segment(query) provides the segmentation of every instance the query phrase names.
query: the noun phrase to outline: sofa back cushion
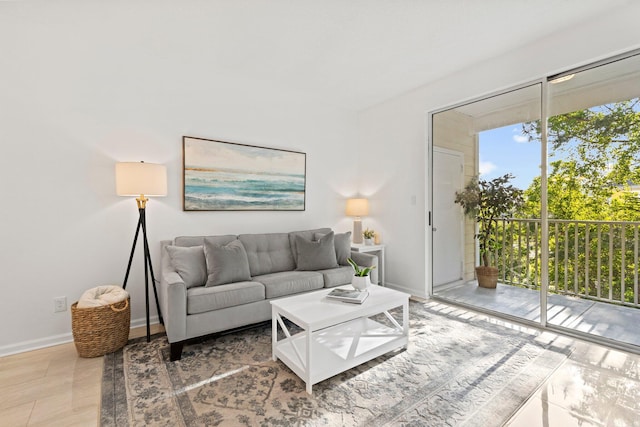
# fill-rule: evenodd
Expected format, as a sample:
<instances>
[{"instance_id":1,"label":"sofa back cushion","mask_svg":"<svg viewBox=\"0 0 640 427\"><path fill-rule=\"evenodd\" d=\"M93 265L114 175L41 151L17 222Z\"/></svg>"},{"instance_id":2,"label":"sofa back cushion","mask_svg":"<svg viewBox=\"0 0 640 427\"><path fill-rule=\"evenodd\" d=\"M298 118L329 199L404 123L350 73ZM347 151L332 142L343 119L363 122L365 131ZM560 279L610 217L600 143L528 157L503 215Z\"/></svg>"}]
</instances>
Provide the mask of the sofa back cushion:
<instances>
[{"instance_id":1,"label":"sofa back cushion","mask_svg":"<svg viewBox=\"0 0 640 427\"><path fill-rule=\"evenodd\" d=\"M342 266L350 266L347 260L351 255L351 231L344 233L339 233L334 235L334 240L336 256L338 264ZM326 234L320 233L315 233L314 240L320 240Z\"/></svg>"},{"instance_id":2,"label":"sofa back cushion","mask_svg":"<svg viewBox=\"0 0 640 427\"><path fill-rule=\"evenodd\" d=\"M312 271L330 269L338 267L334 242L334 232L329 232L316 241L308 240L298 234L295 238L296 242L297 266L297 271Z\"/></svg>"},{"instance_id":3,"label":"sofa back cushion","mask_svg":"<svg viewBox=\"0 0 640 427\"><path fill-rule=\"evenodd\" d=\"M297 255L296 240L296 236L300 236L308 241L317 240L315 237L316 234L327 234L333 230L330 228L320 228L318 229L309 230L290 232L289 235L289 240L294 259L294 264L295 262L297 266Z\"/></svg>"},{"instance_id":4,"label":"sofa back cushion","mask_svg":"<svg viewBox=\"0 0 640 427\"><path fill-rule=\"evenodd\" d=\"M203 245L185 247L169 245L165 247L170 259L170 263L183 280L187 288L202 286L207 282L207 269Z\"/></svg>"},{"instance_id":5,"label":"sofa back cushion","mask_svg":"<svg viewBox=\"0 0 640 427\"><path fill-rule=\"evenodd\" d=\"M243 245L239 240L234 240L226 244L216 244L213 239L205 238L204 251L207 267L208 277L205 286L208 287L251 280L247 255Z\"/></svg>"},{"instance_id":6,"label":"sofa back cushion","mask_svg":"<svg viewBox=\"0 0 640 427\"><path fill-rule=\"evenodd\" d=\"M224 245L238 238L234 235L220 235L218 236L186 236L176 237L174 240L174 245L177 246L191 247L194 246L204 246L205 239L214 244Z\"/></svg>"},{"instance_id":7,"label":"sofa back cushion","mask_svg":"<svg viewBox=\"0 0 640 427\"><path fill-rule=\"evenodd\" d=\"M184 236L176 237L173 242L173 249L167 251L170 257L171 264L184 281L187 288L202 286L207 282L208 278L207 264L204 252L205 239L211 243L223 245L238 239L235 235L222 235L220 236Z\"/></svg>"},{"instance_id":8,"label":"sofa back cushion","mask_svg":"<svg viewBox=\"0 0 640 427\"><path fill-rule=\"evenodd\" d=\"M295 270L296 266L291 247L288 233L269 233L265 234L247 234L239 235L238 238L242 243L247 254L250 271L251 276L255 276L272 273Z\"/></svg>"}]
</instances>

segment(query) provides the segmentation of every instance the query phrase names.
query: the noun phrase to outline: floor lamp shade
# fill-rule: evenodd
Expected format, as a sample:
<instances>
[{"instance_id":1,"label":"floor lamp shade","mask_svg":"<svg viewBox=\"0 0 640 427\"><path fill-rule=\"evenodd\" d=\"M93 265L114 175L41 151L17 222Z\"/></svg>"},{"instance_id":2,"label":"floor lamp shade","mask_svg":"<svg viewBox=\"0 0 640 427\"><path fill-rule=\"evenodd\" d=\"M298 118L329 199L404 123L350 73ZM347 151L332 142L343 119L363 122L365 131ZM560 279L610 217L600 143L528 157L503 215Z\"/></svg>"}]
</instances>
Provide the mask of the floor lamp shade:
<instances>
[{"instance_id":1,"label":"floor lamp shade","mask_svg":"<svg viewBox=\"0 0 640 427\"><path fill-rule=\"evenodd\" d=\"M120 196L138 196L142 195L149 196L167 196L167 177L166 166L159 164L139 162L121 162L116 164L116 193Z\"/></svg>"},{"instance_id":2,"label":"floor lamp shade","mask_svg":"<svg viewBox=\"0 0 640 427\"><path fill-rule=\"evenodd\" d=\"M361 217L368 215L369 211L369 207L368 200L364 198L353 198L347 200L346 209L345 208L346 215L355 217L354 220L354 227L352 239L354 243L363 243L362 226Z\"/></svg>"}]
</instances>

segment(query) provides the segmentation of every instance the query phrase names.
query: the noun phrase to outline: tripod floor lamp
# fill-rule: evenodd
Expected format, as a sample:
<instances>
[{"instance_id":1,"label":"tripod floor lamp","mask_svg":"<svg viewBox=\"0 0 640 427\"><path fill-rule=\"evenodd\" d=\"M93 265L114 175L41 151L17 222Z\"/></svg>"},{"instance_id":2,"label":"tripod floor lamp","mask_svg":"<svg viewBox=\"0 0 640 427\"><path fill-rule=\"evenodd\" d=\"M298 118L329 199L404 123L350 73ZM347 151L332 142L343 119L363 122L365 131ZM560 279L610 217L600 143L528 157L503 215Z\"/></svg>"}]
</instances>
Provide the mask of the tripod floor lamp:
<instances>
[{"instance_id":1,"label":"tripod floor lamp","mask_svg":"<svg viewBox=\"0 0 640 427\"><path fill-rule=\"evenodd\" d=\"M144 254L145 291L146 309L147 343L150 341L149 289L149 276L150 276L156 302L156 306L160 322L163 323L157 292L155 278L153 271L148 244L145 213L146 209L147 196L167 196L167 182L166 169L164 165L140 162L122 162L116 164L116 191L119 196L137 196L136 200L139 213L139 218L124 280L122 289L126 288L140 230L142 230Z\"/></svg>"}]
</instances>

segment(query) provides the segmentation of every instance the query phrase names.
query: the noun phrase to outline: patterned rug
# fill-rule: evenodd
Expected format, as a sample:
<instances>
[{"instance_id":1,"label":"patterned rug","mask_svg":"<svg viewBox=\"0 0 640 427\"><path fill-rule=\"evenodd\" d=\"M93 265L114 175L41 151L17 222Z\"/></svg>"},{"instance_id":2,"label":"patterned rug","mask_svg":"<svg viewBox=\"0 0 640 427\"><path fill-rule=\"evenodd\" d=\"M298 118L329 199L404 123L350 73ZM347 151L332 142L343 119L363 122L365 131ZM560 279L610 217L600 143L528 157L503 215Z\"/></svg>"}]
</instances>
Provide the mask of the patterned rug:
<instances>
[{"instance_id":1,"label":"patterned rug","mask_svg":"<svg viewBox=\"0 0 640 427\"><path fill-rule=\"evenodd\" d=\"M435 302L410 302L410 336L408 349L390 353L313 386L313 396L306 393L305 384L282 363L271 359L271 322L243 330L185 345L181 362L169 362L169 346L165 335L155 336L149 344L144 338L130 341L121 351L105 356L102 396L101 425L108 426L398 426L499 426L509 419L538 387L569 355L570 349L552 347L537 339L537 335L495 324L483 316Z\"/></svg>"}]
</instances>

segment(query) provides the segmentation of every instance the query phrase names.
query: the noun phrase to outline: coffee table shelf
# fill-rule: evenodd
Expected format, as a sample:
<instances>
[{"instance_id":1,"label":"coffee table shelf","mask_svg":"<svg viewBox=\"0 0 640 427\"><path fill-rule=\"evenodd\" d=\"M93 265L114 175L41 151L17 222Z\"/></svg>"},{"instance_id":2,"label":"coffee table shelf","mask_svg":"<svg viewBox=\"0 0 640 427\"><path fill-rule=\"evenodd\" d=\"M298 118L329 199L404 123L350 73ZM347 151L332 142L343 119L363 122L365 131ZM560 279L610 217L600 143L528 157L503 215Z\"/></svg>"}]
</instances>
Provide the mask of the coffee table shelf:
<instances>
[{"instance_id":1,"label":"coffee table shelf","mask_svg":"<svg viewBox=\"0 0 640 427\"><path fill-rule=\"evenodd\" d=\"M394 350L408 345L408 294L373 285L370 289L370 297L362 304L351 304L327 299L326 294L331 290L325 290L278 300L272 301L273 360L279 359L306 383L307 393L312 394L312 385ZM283 320L283 316L302 328L302 332L291 335ZM403 319L401 324L387 311L396 307L403 307ZM383 312L390 321L391 327L369 318L372 316ZM285 333L285 338L278 340L278 329Z\"/></svg>"}]
</instances>

